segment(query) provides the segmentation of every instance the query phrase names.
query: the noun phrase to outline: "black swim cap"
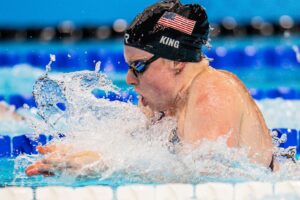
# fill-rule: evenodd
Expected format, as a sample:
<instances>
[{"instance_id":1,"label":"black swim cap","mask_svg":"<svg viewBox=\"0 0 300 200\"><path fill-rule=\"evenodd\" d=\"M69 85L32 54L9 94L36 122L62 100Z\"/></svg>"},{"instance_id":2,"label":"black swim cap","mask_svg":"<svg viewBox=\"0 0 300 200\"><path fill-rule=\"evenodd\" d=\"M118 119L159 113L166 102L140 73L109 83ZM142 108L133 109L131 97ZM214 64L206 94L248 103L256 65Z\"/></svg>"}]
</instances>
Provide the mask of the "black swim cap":
<instances>
[{"instance_id":1,"label":"black swim cap","mask_svg":"<svg viewBox=\"0 0 300 200\"><path fill-rule=\"evenodd\" d=\"M176 61L189 62L197 62L201 60L202 56L201 46L207 44L209 29L209 24L206 13L203 7L198 4L192 4L182 5L179 0L165 0L146 8L142 13L137 16L125 32L124 40L124 44L144 50L160 57Z\"/></svg>"}]
</instances>

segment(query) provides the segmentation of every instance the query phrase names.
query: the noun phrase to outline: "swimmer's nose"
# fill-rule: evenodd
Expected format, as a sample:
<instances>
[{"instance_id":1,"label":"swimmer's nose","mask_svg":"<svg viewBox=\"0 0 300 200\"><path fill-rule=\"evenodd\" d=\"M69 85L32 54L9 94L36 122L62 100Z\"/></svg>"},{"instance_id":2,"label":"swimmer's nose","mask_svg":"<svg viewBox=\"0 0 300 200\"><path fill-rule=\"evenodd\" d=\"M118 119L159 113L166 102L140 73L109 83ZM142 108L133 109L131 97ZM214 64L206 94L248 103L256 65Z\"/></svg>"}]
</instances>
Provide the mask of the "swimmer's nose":
<instances>
[{"instance_id":1,"label":"swimmer's nose","mask_svg":"<svg viewBox=\"0 0 300 200\"><path fill-rule=\"evenodd\" d=\"M129 69L126 76L126 83L130 85L137 85L139 80L138 79L134 74L132 70L130 69Z\"/></svg>"}]
</instances>

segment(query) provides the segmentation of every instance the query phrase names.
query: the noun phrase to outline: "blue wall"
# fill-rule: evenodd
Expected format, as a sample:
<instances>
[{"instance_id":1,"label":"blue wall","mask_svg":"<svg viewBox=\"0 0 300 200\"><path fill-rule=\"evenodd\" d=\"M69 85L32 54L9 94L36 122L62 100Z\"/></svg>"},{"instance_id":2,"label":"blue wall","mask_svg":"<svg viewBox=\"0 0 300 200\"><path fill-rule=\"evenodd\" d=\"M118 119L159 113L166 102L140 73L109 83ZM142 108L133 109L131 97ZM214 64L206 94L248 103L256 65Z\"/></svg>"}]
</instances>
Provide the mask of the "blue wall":
<instances>
[{"instance_id":1,"label":"blue wall","mask_svg":"<svg viewBox=\"0 0 300 200\"><path fill-rule=\"evenodd\" d=\"M157 1L158 0L88 0L84 1L80 0L1 0L0 7L0 26L4 27L27 26L37 26L56 25L60 22L66 20L74 21L78 25L88 25L111 24L115 19L122 18L131 21L136 14L144 9L143 8ZM236 18L241 22L247 22L254 16L262 16L269 21L277 21L280 15L292 15L295 19L300 20L300 0L199 0L181 0L185 3L198 2L205 6L208 12L209 16L211 22L218 22L225 16L232 16Z\"/></svg>"}]
</instances>

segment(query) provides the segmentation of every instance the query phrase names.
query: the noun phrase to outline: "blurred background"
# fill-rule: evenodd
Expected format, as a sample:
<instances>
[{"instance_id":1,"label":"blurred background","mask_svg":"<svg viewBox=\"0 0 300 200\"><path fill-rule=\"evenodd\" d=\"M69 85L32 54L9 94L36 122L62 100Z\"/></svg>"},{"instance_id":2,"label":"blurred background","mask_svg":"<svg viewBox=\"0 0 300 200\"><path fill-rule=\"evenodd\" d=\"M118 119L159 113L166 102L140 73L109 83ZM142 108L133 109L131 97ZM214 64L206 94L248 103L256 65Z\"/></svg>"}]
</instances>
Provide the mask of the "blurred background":
<instances>
[{"instance_id":1,"label":"blurred background","mask_svg":"<svg viewBox=\"0 0 300 200\"><path fill-rule=\"evenodd\" d=\"M22 158L15 165L13 160L1 160L2 157L13 157L23 153L36 154L36 145L45 144L52 139L52 135L39 134L38 138L32 136L32 124L24 120L21 116L14 113L14 108L18 109L17 113L26 117L37 113L35 101L32 94L33 86L38 78L45 74L45 69L50 60L50 54L56 55L56 61L52 63L52 74L72 72L82 70L95 70L96 62L101 61L100 71L106 74L116 85L122 89L121 96L95 91L94 95L98 98L104 97L113 100L138 102L135 92L125 84L125 76L128 68L123 58L123 33L134 17L146 7L159 0L51 0L2 0L0 4L0 169L0 184L27 185L48 185L51 181L36 179L24 179L23 169L19 167L24 165ZM300 36L300 0L182 0L182 3L199 3L206 8L212 29L210 35L212 48L203 47L204 53L212 60L210 64L215 68L229 70L238 76L245 84L255 99L263 114L269 128L276 128L286 135L287 141L279 146L286 148L292 146L297 146L298 157L300 150ZM50 106L49 113L53 111L63 111L67 108L58 103ZM25 103L31 108L30 113L25 109L21 109ZM61 90L48 90L52 93L61 94ZM7 113L11 113L15 122L10 121ZM34 127L36 132L41 127ZM58 184L55 180L51 184ZM34 120L29 117L29 122ZM278 133L278 137L283 136Z\"/></svg>"},{"instance_id":2,"label":"blurred background","mask_svg":"<svg viewBox=\"0 0 300 200\"><path fill-rule=\"evenodd\" d=\"M81 70L94 70L96 61L101 61L101 71L105 72L121 88L126 88L125 75L127 68L123 56L123 32L134 17L146 7L158 1L155 0L112 0L108 1L92 0L83 1L69 0L32 0L20 1L12 0L10 1L2 1L0 7L0 99L19 108L25 103L31 107L35 105L32 95L32 87L36 79L44 73L46 64L50 61L49 54L56 54L56 61L52 65L52 72L69 72ZM208 57L214 60L210 63L214 67L231 71L239 76L244 82L255 99L273 98L280 97L287 99L300 99L300 57L299 52L300 36L300 0L229 0L225 1L217 0L182 0L182 3L199 3L206 8L211 25L213 29L210 33L212 48L202 47Z\"/></svg>"}]
</instances>

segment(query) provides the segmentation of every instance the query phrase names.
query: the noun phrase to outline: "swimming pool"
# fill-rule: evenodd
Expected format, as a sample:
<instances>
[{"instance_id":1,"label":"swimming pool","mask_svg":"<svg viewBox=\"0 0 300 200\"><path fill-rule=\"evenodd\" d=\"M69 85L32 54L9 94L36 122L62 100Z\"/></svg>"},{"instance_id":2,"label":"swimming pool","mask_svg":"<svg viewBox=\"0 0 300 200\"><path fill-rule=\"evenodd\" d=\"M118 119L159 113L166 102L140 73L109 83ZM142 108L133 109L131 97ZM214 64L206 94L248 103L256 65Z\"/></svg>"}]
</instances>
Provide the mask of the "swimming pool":
<instances>
[{"instance_id":1,"label":"swimming pool","mask_svg":"<svg viewBox=\"0 0 300 200\"><path fill-rule=\"evenodd\" d=\"M265 198L279 197L291 192L292 197L296 195L295 188L298 188L298 182L281 182L285 180L297 180L299 174L291 175L279 174L266 178L228 178L208 177L198 180L193 180L192 184L178 185L157 185L158 181L140 179L133 175L127 177L122 174L104 178L74 178L66 176L60 178L26 177L24 173L24 167L28 161L28 156L20 156L16 158L7 158L11 155L15 156L21 153L35 153L34 147L39 142L44 144L50 140L48 133L40 134L38 142L24 134L30 135L31 129L23 124L15 124L13 129L9 123L10 130L3 130L1 134L10 136L0 138L0 151L2 158L0 158L1 174L0 180L1 186L24 186L28 187L24 194L31 197L35 194L36 199L40 199L42 195L58 195L63 193L64 197L75 194L98 193L110 199L114 198L121 199L125 197L132 199L143 196L142 199L166 198L175 199L179 196L183 198L209 198L201 196L204 190L210 196L228 193L228 199L241 199L250 191L256 195L253 199L266 196ZM218 68L224 68L234 72L243 80L256 99L266 119L269 128L282 128L288 135L288 146L299 146L300 114L300 91L300 69L295 52L291 46L281 45L287 41L272 38L263 42L245 41L216 41L215 48L207 52L207 56L216 58L212 65ZM1 92L0 96L8 102L19 107L25 102L32 106L32 87L37 78L44 73L43 66L49 62L49 53L56 53L58 60L53 66L54 73L76 71L80 69L87 69L94 70L95 62L101 59L102 63L101 70L106 73L120 88L126 91L127 87L123 80L126 70L122 56L122 47L119 42L103 44L100 49L94 44L81 44L62 48L54 44L42 47L36 44L20 45L5 44L0 47L1 62L0 73L2 78L0 84ZM77 189L65 188L50 188L34 189L41 186L58 186L76 187ZM0 195L11 195L18 190L8 194L9 188L0 189ZM103 185L108 187L86 188L78 188L78 186ZM133 186L123 186L130 184L143 184L147 185ZM299 39L295 38L291 44L298 44ZM279 59L264 59L276 55ZM253 183L248 181L268 181L264 183L259 182ZM205 184L210 181L223 183L221 184L213 183ZM224 58L225 62L220 62L219 58ZM280 96L284 99L274 99ZM123 100L128 100L125 95ZM111 50L105 52L105 48ZM107 97L112 99L113 95ZM291 58L286 60L281 58ZM130 89L131 94L135 97Z\"/></svg>"}]
</instances>

